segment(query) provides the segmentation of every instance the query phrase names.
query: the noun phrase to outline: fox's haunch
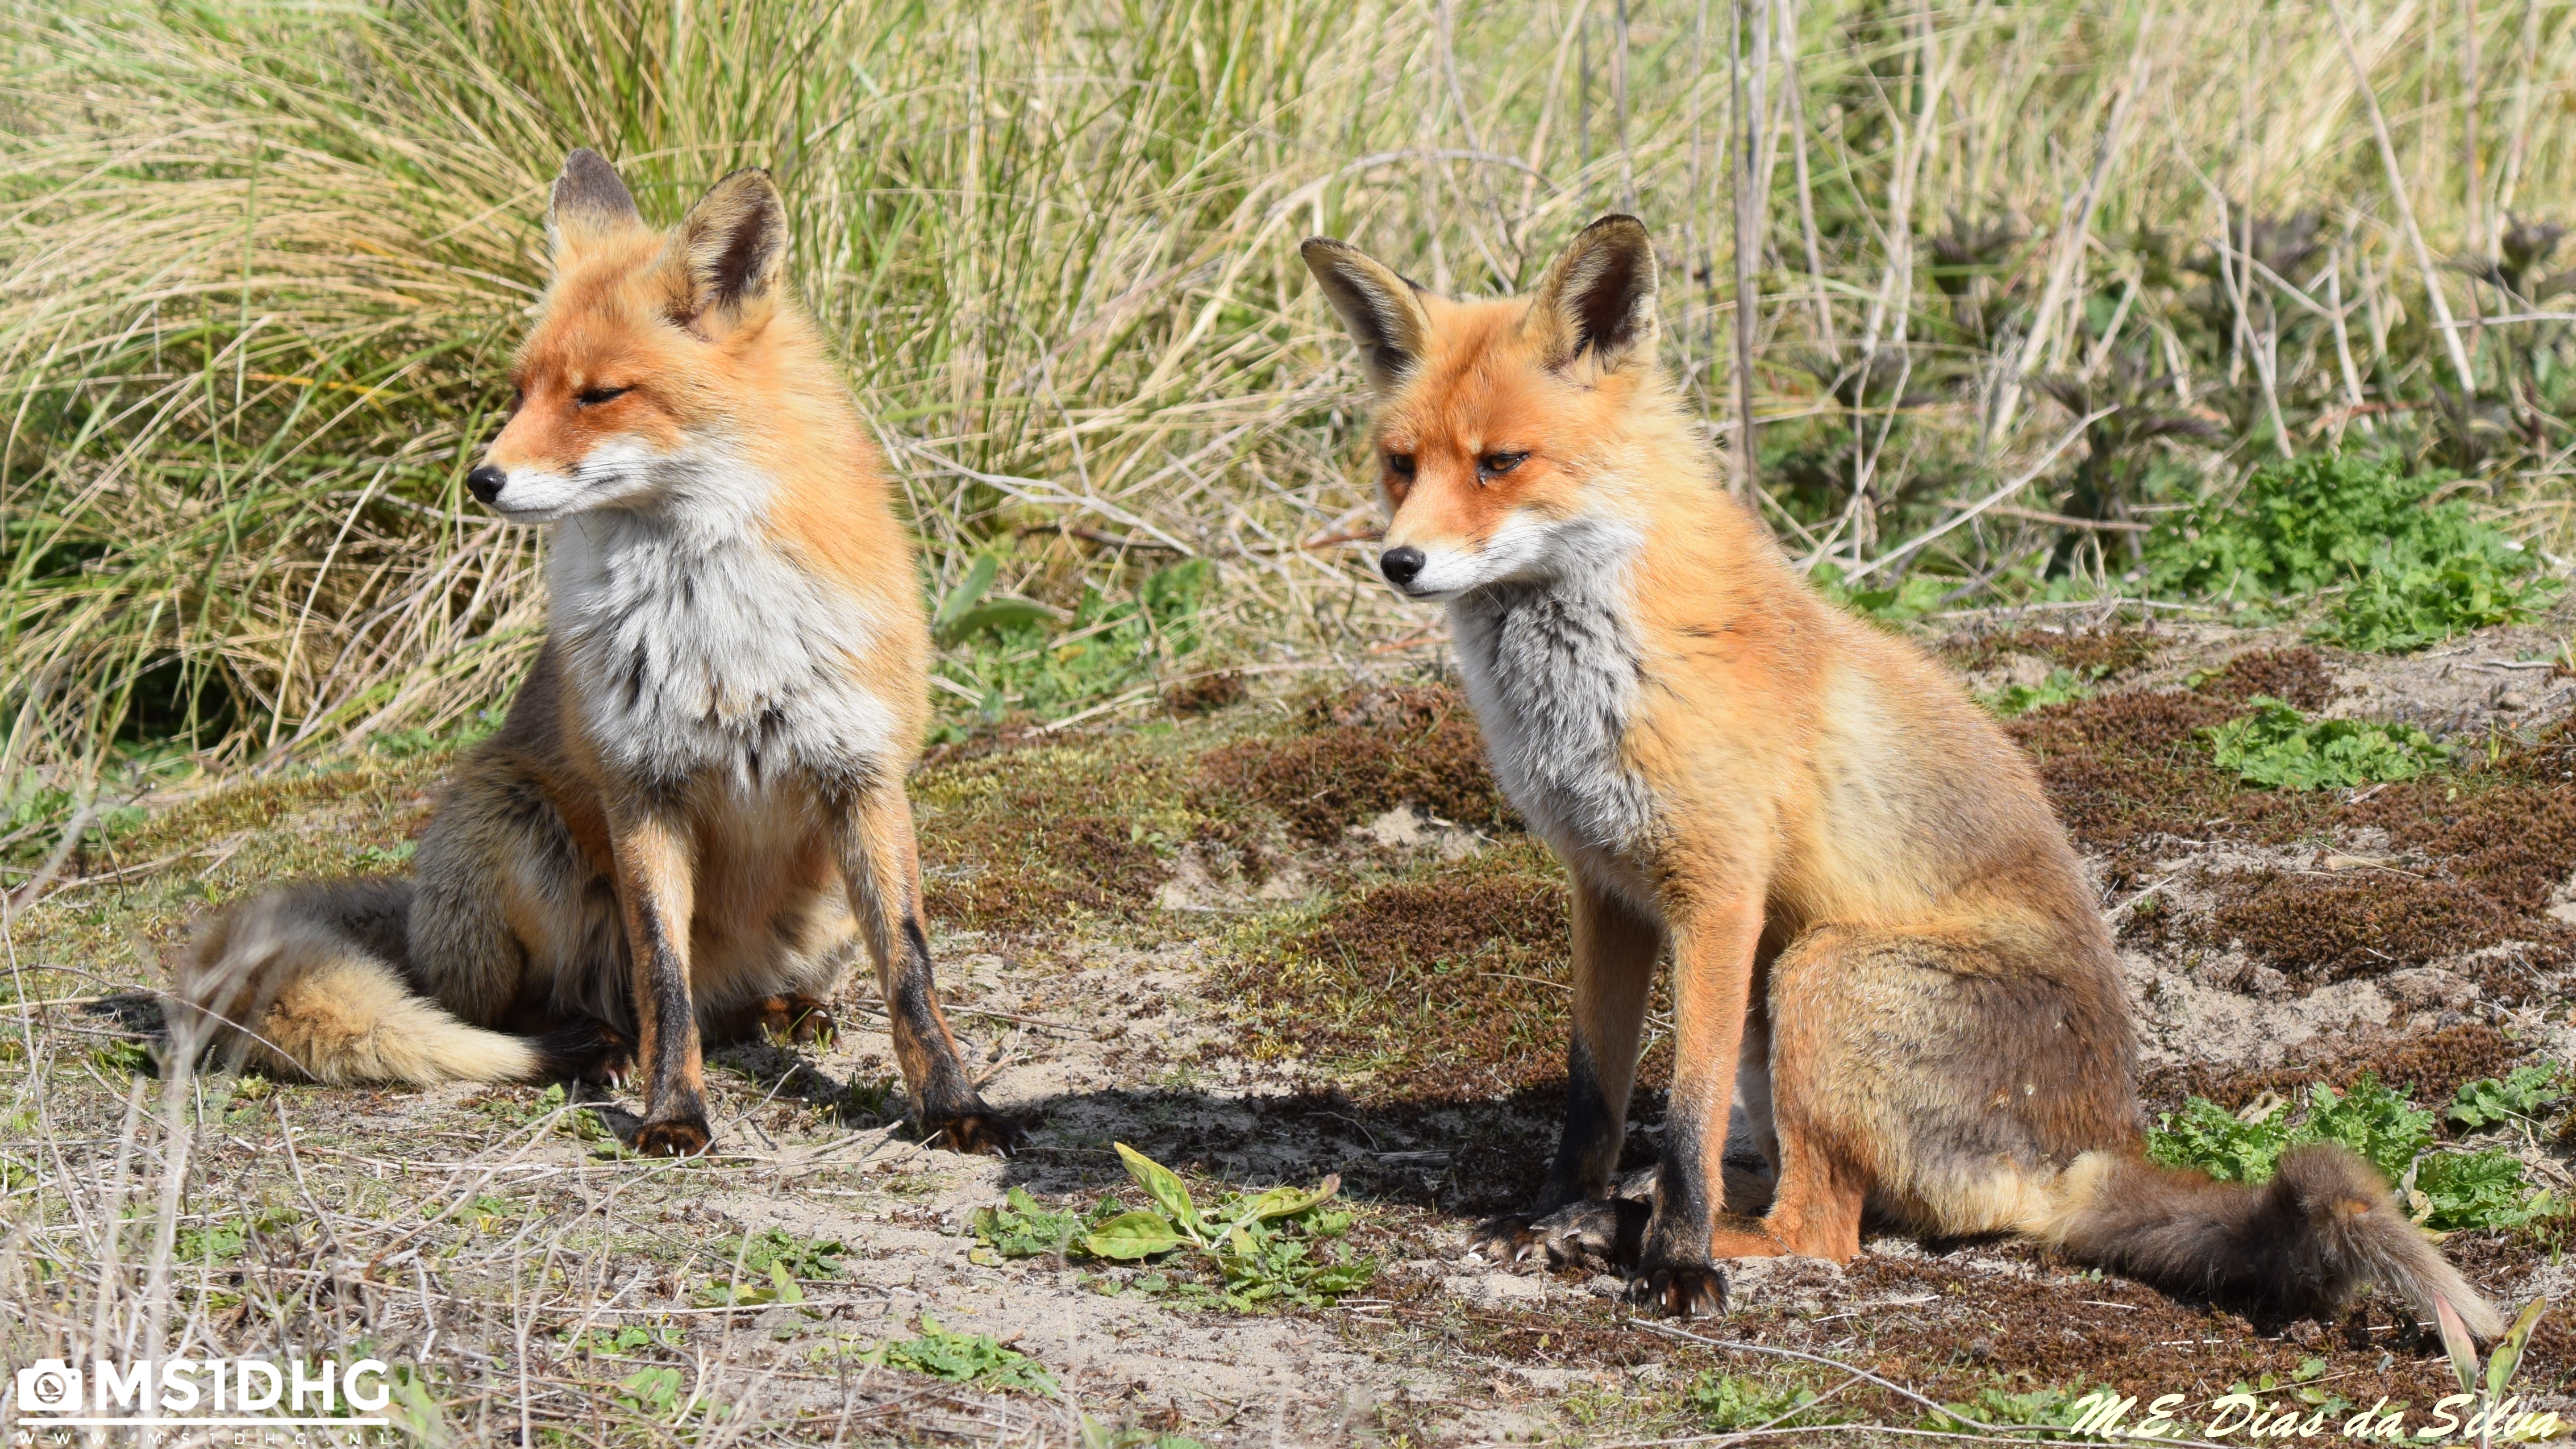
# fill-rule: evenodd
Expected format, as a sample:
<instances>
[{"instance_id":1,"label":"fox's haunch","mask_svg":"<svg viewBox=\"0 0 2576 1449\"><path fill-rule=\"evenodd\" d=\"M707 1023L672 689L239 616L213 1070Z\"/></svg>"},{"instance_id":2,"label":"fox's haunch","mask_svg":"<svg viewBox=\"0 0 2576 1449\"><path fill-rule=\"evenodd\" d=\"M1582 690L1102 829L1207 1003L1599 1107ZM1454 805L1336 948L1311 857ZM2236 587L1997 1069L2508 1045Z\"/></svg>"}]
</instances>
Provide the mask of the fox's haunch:
<instances>
[{"instance_id":1,"label":"fox's haunch","mask_svg":"<svg viewBox=\"0 0 2576 1449\"><path fill-rule=\"evenodd\" d=\"M202 1045L223 1047L238 1062L297 1073L326 1084L374 1082L413 1084L524 1079L538 1074L545 1063L536 1045L520 1038L468 1025L412 988L403 971L412 885L408 880L357 879L299 884L267 893L214 919L200 934L180 993L196 1014L180 1028Z\"/></svg>"},{"instance_id":2,"label":"fox's haunch","mask_svg":"<svg viewBox=\"0 0 2576 1449\"><path fill-rule=\"evenodd\" d=\"M2447 1302L2474 1335L2490 1342L2503 1332L2501 1318L2404 1216L2378 1173L2349 1149L2320 1142L2284 1154L2271 1181L2261 1184L2223 1183L2193 1171L2161 1167L2126 1155L2087 1153L2060 1179L2060 1210L2032 1231L2076 1260L2143 1280L2168 1291L2264 1308L2291 1317L2332 1315L2366 1282L2379 1281L2405 1298L2429 1321L2437 1318L2436 1301Z\"/></svg>"}]
</instances>

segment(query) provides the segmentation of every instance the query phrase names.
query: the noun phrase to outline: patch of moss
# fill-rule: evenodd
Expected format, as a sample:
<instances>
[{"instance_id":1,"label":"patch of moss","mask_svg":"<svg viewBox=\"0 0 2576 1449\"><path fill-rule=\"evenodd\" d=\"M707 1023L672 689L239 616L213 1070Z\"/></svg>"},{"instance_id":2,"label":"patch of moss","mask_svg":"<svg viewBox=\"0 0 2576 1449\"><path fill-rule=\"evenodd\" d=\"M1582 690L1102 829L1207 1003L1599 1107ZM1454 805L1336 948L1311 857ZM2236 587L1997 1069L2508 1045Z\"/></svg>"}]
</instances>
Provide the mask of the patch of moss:
<instances>
[{"instance_id":1,"label":"patch of moss","mask_svg":"<svg viewBox=\"0 0 2576 1449\"><path fill-rule=\"evenodd\" d=\"M2030 755L2059 816L2080 842L2098 849L2118 851L2154 834L2199 837L2214 833L2266 842L2294 838L2323 821L2331 803L2290 793L2250 788L2233 774L2215 767L2199 731L2232 718L2234 707L2196 692L2114 693L2032 711L2007 727Z\"/></svg>"},{"instance_id":2,"label":"patch of moss","mask_svg":"<svg viewBox=\"0 0 2576 1449\"><path fill-rule=\"evenodd\" d=\"M1226 988L1241 1005L1257 1049L1269 1054L1294 1053L1366 1075L1363 1092L1371 1098L1488 1098L1562 1082L1571 1017L1568 894L1562 873L1541 848L1525 839L1428 872L1346 895L1293 934L1260 945L1222 968ZM1640 1081L1649 1088L1668 1078L1669 1045L1649 1052Z\"/></svg>"},{"instance_id":3,"label":"patch of moss","mask_svg":"<svg viewBox=\"0 0 2576 1449\"><path fill-rule=\"evenodd\" d=\"M1963 636L1943 643L1939 652L1958 669L1969 671L1990 668L2016 654L2043 657L2053 665L2086 678L2112 677L2149 661L2160 641L2153 634L2129 629L2055 631L2027 628L1988 634Z\"/></svg>"},{"instance_id":4,"label":"patch of moss","mask_svg":"<svg viewBox=\"0 0 2576 1449\"><path fill-rule=\"evenodd\" d=\"M2239 940L2251 954L2282 971L2315 983L2382 975L2516 939L2532 940L2543 924L2522 920L2479 891L2457 883L2380 873L2358 880L2259 871L2223 885L2211 929L2216 940Z\"/></svg>"},{"instance_id":5,"label":"patch of moss","mask_svg":"<svg viewBox=\"0 0 2576 1449\"><path fill-rule=\"evenodd\" d=\"M1187 715L1206 714L1241 703L1249 696L1243 674L1232 669L1220 672L1190 678L1166 690L1163 697L1164 706L1174 714Z\"/></svg>"},{"instance_id":6,"label":"patch of moss","mask_svg":"<svg viewBox=\"0 0 2576 1449\"><path fill-rule=\"evenodd\" d=\"M1444 685L1345 692L1316 702L1304 714L1299 732L1285 738L1241 740L1209 751L1200 761L1200 792L1217 816L1251 803L1273 811L1294 834L1313 842L1333 842L1350 825L1405 803L1453 823L1487 831L1511 828L1514 819L1486 765L1482 737L1461 693Z\"/></svg>"},{"instance_id":7,"label":"patch of moss","mask_svg":"<svg viewBox=\"0 0 2576 1449\"><path fill-rule=\"evenodd\" d=\"M1160 848L1187 837L1193 822L1181 807L1180 752L1165 725L1160 734L1134 733L1080 743L1009 749L924 771L914 789L928 913L936 925L1010 934L1061 929L1072 914L1127 918L1147 908L1167 872Z\"/></svg>"},{"instance_id":8,"label":"patch of moss","mask_svg":"<svg viewBox=\"0 0 2576 1449\"><path fill-rule=\"evenodd\" d=\"M2153 1074L2141 1084L2140 1097L2150 1112L2177 1111L2188 1096L2201 1096L2234 1113L2268 1093L2293 1098L2319 1083L2347 1092L2363 1075L2372 1075L2423 1102L2447 1103L2464 1083L2486 1077L2499 1077L2533 1052L2533 1046L2485 1023L2465 1023L2416 1037L2387 1037L2350 1045L2303 1062L2252 1071L2227 1071L2194 1064Z\"/></svg>"},{"instance_id":9,"label":"patch of moss","mask_svg":"<svg viewBox=\"0 0 2576 1449\"><path fill-rule=\"evenodd\" d=\"M2310 647L2256 650L2235 655L2220 669L2197 682L2196 691L2214 699L2241 704L2257 696L2271 696L2309 713L2322 708L2340 692L2318 652Z\"/></svg>"},{"instance_id":10,"label":"patch of moss","mask_svg":"<svg viewBox=\"0 0 2576 1449\"><path fill-rule=\"evenodd\" d=\"M2393 842L2440 858L2459 879L2513 910L2534 913L2546 905L2556 887L2576 869L2576 791L2563 783L2544 784L2510 781L2463 789L2458 782L2437 780L2386 793L2354 809L2355 818L2388 828Z\"/></svg>"}]
</instances>

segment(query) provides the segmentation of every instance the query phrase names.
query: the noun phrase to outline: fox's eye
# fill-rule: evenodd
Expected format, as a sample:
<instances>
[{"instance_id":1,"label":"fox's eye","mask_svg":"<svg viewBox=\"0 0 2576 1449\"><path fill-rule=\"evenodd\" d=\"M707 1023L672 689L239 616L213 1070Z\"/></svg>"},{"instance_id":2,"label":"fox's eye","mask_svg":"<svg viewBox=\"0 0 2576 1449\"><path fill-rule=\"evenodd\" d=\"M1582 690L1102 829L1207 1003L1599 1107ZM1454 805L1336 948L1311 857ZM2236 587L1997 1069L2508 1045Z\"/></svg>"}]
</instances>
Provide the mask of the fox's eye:
<instances>
[{"instance_id":1,"label":"fox's eye","mask_svg":"<svg viewBox=\"0 0 2576 1449\"><path fill-rule=\"evenodd\" d=\"M513 384L507 415L513 417L523 407L525 399L524 388Z\"/></svg>"},{"instance_id":2,"label":"fox's eye","mask_svg":"<svg viewBox=\"0 0 2576 1449\"><path fill-rule=\"evenodd\" d=\"M575 400L579 407L592 407L604 404L630 391L628 387L596 387L578 394Z\"/></svg>"},{"instance_id":3,"label":"fox's eye","mask_svg":"<svg viewBox=\"0 0 2576 1449\"><path fill-rule=\"evenodd\" d=\"M1410 479L1416 474L1416 460L1412 455L1399 453L1389 453L1386 457L1386 464L1390 473L1400 478Z\"/></svg>"},{"instance_id":4,"label":"fox's eye","mask_svg":"<svg viewBox=\"0 0 2576 1449\"><path fill-rule=\"evenodd\" d=\"M1479 461L1479 472L1487 477L1497 477L1510 473L1530 456L1525 452L1501 452L1487 455Z\"/></svg>"}]
</instances>

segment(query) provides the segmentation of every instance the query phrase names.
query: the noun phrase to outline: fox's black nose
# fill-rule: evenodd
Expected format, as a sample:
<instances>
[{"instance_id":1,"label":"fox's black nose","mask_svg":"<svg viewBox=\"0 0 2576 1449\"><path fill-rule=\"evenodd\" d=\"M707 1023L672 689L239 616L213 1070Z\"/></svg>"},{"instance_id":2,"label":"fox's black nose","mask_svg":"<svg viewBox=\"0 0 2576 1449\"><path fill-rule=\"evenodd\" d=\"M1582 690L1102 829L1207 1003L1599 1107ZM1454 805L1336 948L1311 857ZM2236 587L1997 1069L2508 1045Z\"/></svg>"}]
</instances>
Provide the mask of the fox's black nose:
<instances>
[{"instance_id":1,"label":"fox's black nose","mask_svg":"<svg viewBox=\"0 0 2576 1449\"><path fill-rule=\"evenodd\" d=\"M488 505L495 501L506 483L507 477L503 470L489 464L476 467L469 472L466 481L468 489L478 501Z\"/></svg>"},{"instance_id":2,"label":"fox's black nose","mask_svg":"<svg viewBox=\"0 0 2576 1449\"><path fill-rule=\"evenodd\" d=\"M1427 561L1422 550L1409 546L1401 546L1386 551L1381 557L1379 563L1381 571L1390 582L1400 587L1407 585L1420 574Z\"/></svg>"}]
</instances>

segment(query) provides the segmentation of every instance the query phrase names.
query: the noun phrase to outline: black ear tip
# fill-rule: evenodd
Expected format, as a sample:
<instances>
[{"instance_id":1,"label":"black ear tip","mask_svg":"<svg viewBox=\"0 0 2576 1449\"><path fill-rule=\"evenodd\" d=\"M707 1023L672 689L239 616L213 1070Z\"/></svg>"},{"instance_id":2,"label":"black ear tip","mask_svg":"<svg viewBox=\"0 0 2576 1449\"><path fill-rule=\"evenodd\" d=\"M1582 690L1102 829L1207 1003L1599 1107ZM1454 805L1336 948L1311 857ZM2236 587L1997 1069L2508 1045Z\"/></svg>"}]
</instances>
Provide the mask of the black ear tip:
<instances>
[{"instance_id":1,"label":"black ear tip","mask_svg":"<svg viewBox=\"0 0 2576 1449\"><path fill-rule=\"evenodd\" d=\"M1341 253L1353 250L1348 244L1334 238L1319 235L1310 237L1299 243L1300 254L1311 263Z\"/></svg>"},{"instance_id":2,"label":"black ear tip","mask_svg":"<svg viewBox=\"0 0 2576 1449\"><path fill-rule=\"evenodd\" d=\"M1585 233L1597 233L1617 232L1632 233L1640 237L1647 235L1647 229L1640 219L1632 215L1622 213L1606 215L1598 219L1585 228Z\"/></svg>"}]
</instances>

